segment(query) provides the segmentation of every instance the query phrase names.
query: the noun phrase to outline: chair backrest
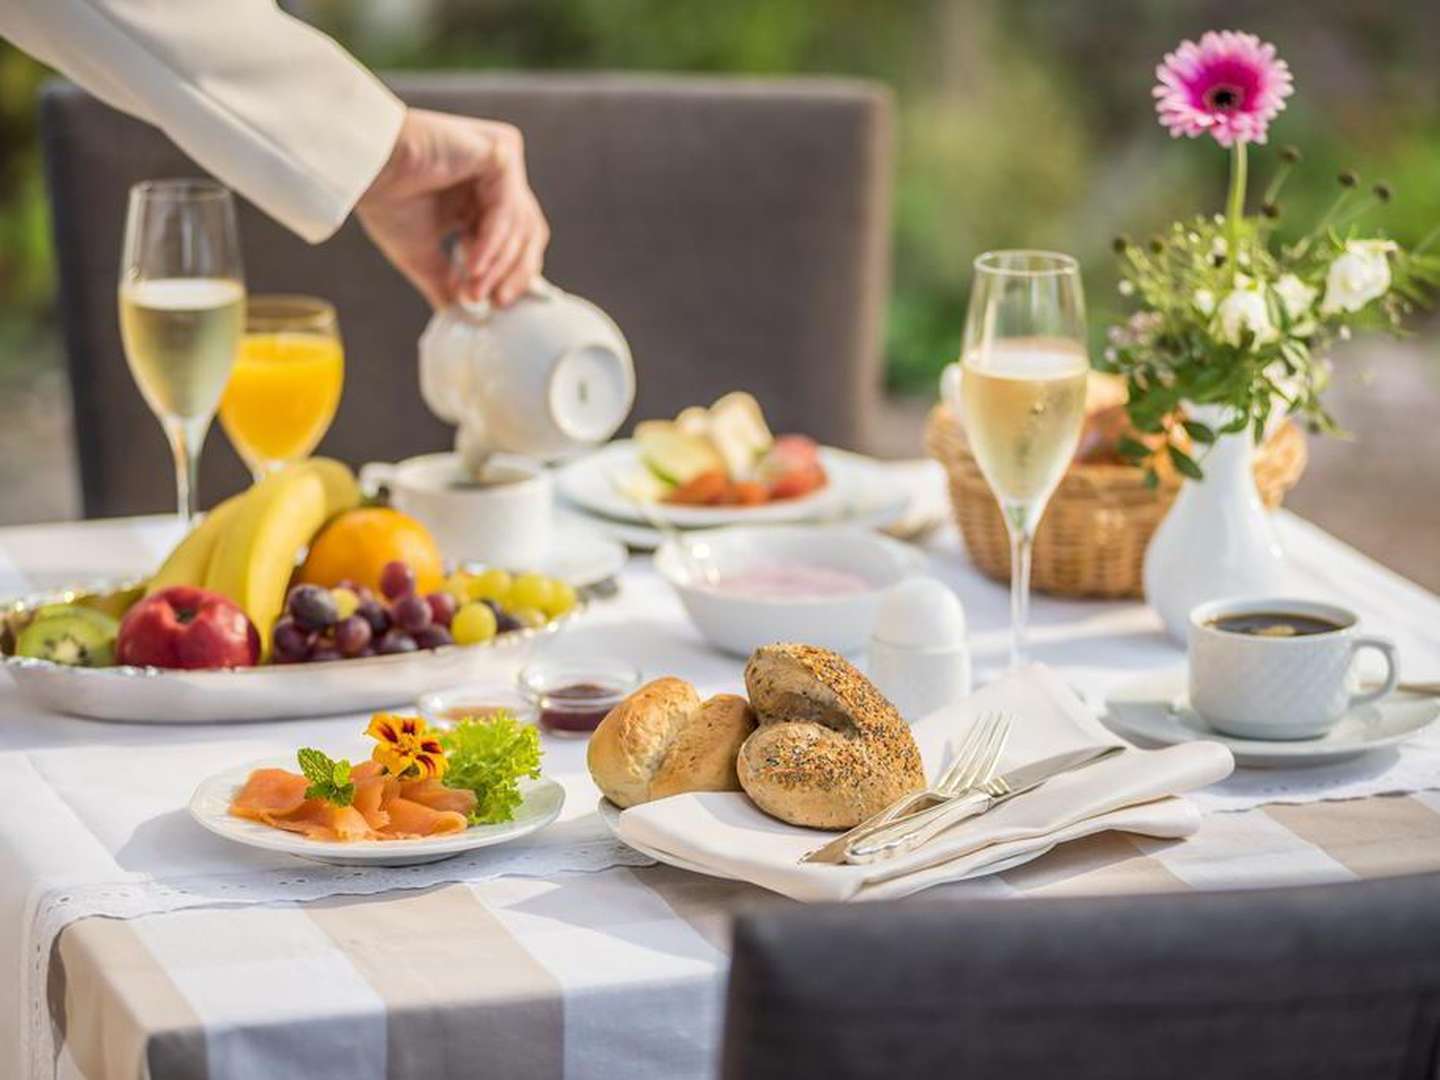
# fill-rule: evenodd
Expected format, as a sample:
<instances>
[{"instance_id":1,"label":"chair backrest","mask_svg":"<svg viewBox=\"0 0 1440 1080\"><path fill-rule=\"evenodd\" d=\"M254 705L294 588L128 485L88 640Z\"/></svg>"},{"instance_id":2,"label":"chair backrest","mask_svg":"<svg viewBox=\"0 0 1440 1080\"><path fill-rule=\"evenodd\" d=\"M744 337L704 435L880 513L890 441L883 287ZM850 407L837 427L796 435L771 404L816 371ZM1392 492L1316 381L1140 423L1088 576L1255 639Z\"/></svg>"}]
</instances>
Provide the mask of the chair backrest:
<instances>
[{"instance_id":1,"label":"chair backrest","mask_svg":"<svg viewBox=\"0 0 1440 1080\"><path fill-rule=\"evenodd\" d=\"M817 1077L839 1080L904 1077L1003 1077L1007 1080L1156 1080L1434 1080L1440 1043L1440 874L1360 883L1233 893L1170 894L1098 899L1032 900L794 908L743 917L736 924L722 1074L727 1080Z\"/></svg>"},{"instance_id":2,"label":"chair backrest","mask_svg":"<svg viewBox=\"0 0 1440 1080\"><path fill-rule=\"evenodd\" d=\"M874 83L828 79L761 81L659 76L403 74L389 82L412 105L512 121L525 133L530 174L553 227L546 277L609 310L631 341L640 379L634 419L667 415L740 386L758 394L778 429L804 431L841 446L861 443L867 410L880 391L879 337L888 285L890 96ZM173 504L172 475L160 430L131 382L119 340L115 293L127 188L142 178L201 173L162 133L109 108L71 85L47 87L42 104L42 136L60 274L60 306L72 388L86 514L107 515L164 509ZM255 292L292 291L322 294L338 306L347 354L347 385L336 423L319 451L355 463L447 448L453 434L427 412L418 394L415 344L429 314L425 304L373 249L353 219L325 244L310 247L244 203L240 209L248 288ZM244 470L221 434L208 440L200 491L206 505L244 484Z\"/></svg>"}]
</instances>

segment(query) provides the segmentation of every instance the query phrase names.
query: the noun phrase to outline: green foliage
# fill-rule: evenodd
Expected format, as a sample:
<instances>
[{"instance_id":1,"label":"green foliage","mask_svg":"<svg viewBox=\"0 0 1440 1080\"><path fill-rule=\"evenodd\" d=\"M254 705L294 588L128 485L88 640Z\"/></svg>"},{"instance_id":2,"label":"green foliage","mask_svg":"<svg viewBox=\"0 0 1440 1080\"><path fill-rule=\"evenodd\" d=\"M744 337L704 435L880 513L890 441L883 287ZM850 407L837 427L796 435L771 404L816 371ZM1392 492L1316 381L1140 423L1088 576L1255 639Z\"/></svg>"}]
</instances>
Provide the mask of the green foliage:
<instances>
[{"instance_id":1,"label":"green foliage","mask_svg":"<svg viewBox=\"0 0 1440 1080\"><path fill-rule=\"evenodd\" d=\"M468 817L471 825L500 823L511 820L522 799L518 784L521 777L539 778L541 751L537 728L519 723L513 716L501 711L488 717L465 719L441 735L441 742L448 758L444 782L448 787L473 791L478 801Z\"/></svg>"},{"instance_id":2,"label":"green foliage","mask_svg":"<svg viewBox=\"0 0 1440 1080\"><path fill-rule=\"evenodd\" d=\"M1123 293L1135 296L1140 309L1109 332L1109 344L1097 366L1126 377L1129 417L1141 432L1166 435L1166 452L1179 474L1199 480L1202 469L1172 438L1178 427L1197 444L1212 444L1218 435L1250 431L1259 442L1273 414L1302 415L1317 432L1335 430L1336 424L1320 400L1331 374L1327 354L1332 343L1356 330L1384 329L1400 333L1404 319L1426 303L1440 280L1440 259L1424 252L1428 239L1410 253L1393 241L1362 232L1358 222L1391 197L1388 185L1365 192L1347 178L1318 222L1291 242L1278 242L1274 215L1200 216L1176 222L1144 246L1117 239ZM1218 430L1179 414L1186 405L1220 406L1230 417ZM1267 206L1283 188L1292 166L1283 163L1266 193ZM1237 147L1232 158L1237 177L1244 177L1245 147ZM1132 441L1121 453L1140 461L1144 448ZM1238 186L1236 208L1243 207L1244 179Z\"/></svg>"},{"instance_id":3,"label":"green foliage","mask_svg":"<svg viewBox=\"0 0 1440 1080\"><path fill-rule=\"evenodd\" d=\"M302 773L310 783L304 794L306 799L321 799L342 807L351 806L355 793L355 786L351 779L351 765L347 759L332 760L322 751L312 748L301 748L297 753L297 759Z\"/></svg>"},{"instance_id":4,"label":"green foliage","mask_svg":"<svg viewBox=\"0 0 1440 1080\"><path fill-rule=\"evenodd\" d=\"M651 70L749 74L840 73L880 79L895 88L897 104L893 295L886 346L890 384L895 389L933 394L938 371L957 354L975 253L1001 245L1057 248L1078 255L1085 270L1094 354L1103 349L1104 328L1123 314L1107 244L1117 232L1146 238L1157 223L1222 204L1225 166L1211 145L1168 139L1155 122L1149 92L1154 65L1180 38L1237 22L1232 8L1213 2L1179 5L1142 0L1072 3L1037 0L502 0L407 3L402 0L307 0L285 5L325 29L376 68ZM1436 5L1359 5L1338 0L1318 0L1312 5L1249 5L1240 24L1275 43L1293 68L1299 92L1272 132L1274 140L1304 144L1307 153L1285 190L1275 240L1292 244L1333 199L1335 172L1359 162L1368 182L1384 176L1397 192L1384 217L1390 234L1411 247L1440 216L1440 73L1431 54L1440 26ZM5 325L39 326L48 316L52 275L34 128L35 90L44 71L13 48L0 42L0 342L14 339Z\"/></svg>"}]
</instances>

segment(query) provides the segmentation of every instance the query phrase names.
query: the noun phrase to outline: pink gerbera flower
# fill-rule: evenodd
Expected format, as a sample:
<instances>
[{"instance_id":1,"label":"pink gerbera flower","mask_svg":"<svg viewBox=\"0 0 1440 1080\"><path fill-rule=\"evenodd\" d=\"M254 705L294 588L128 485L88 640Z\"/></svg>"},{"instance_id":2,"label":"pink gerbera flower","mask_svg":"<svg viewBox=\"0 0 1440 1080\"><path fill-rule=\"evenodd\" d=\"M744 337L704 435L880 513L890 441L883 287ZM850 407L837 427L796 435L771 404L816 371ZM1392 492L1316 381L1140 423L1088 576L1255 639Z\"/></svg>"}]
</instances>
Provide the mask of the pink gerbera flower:
<instances>
[{"instance_id":1,"label":"pink gerbera flower","mask_svg":"<svg viewBox=\"0 0 1440 1080\"><path fill-rule=\"evenodd\" d=\"M1276 56L1275 48L1252 34L1230 31L1204 33L1199 44L1186 40L1157 67L1158 84L1153 91L1160 120L1175 137L1211 134L1222 147L1238 142L1265 143L1268 124L1285 106L1285 99L1293 90L1289 66Z\"/></svg>"}]
</instances>

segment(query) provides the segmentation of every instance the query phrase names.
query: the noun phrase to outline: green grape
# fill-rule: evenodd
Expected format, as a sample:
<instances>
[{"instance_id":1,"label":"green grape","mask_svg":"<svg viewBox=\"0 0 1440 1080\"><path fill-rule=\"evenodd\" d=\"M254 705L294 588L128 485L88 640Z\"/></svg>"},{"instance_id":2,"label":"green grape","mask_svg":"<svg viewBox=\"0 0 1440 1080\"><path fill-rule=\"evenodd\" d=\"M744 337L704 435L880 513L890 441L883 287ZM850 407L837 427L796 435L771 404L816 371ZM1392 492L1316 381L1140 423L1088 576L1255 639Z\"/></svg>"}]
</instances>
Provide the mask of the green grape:
<instances>
[{"instance_id":1,"label":"green grape","mask_svg":"<svg viewBox=\"0 0 1440 1080\"><path fill-rule=\"evenodd\" d=\"M518 609L537 609L542 612L546 610L551 601L554 583L548 578L538 573L525 573L516 577L504 601L505 607L518 617Z\"/></svg>"},{"instance_id":2,"label":"green grape","mask_svg":"<svg viewBox=\"0 0 1440 1080\"><path fill-rule=\"evenodd\" d=\"M551 595L549 601L543 608L544 612L552 618L561 616L569 612L576 606L577 600L576 590L568 583L557 579L552 581Z\"/></svg>"},{"instance_id":3,"label":"green grape","mask_svg":"<svg viewBox=\"0 0 1440 1080\"><path fill-rule=\"evenodd\" d=\"M493 568L468 576L466 587L466 596L472 600L492 600L502 603L512 588L512 575L503 569Z\"/></svg>"},{"instance_id":4,"label":"green grape","mask_svg":"<svg viewBox=\"0 0 1440 1080\"><path fill-rule=\"evenodd\" d=\"M469 602L459 608L452 619L450 630L455 641L462 645L476 644L488 641L495 636L497 629L497 621L495 613L484 602Z\"/></svg>"}]
</instances>

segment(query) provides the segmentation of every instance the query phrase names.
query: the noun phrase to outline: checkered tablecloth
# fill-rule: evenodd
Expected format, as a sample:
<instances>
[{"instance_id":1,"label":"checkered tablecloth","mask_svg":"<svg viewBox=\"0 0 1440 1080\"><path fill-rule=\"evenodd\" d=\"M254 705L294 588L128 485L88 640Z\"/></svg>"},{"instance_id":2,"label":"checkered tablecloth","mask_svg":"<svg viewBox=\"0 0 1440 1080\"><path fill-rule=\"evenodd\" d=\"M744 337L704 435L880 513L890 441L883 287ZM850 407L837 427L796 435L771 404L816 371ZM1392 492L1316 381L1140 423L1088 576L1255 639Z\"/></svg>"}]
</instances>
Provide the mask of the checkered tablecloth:
<instances>
[{"instance_id":1,"label":"checkered tablecloth","mask_svg":"<svg viewBox=\"0 0 1440 1080\"><path fill-rule=\"evenodd\" d=\"M655 866L452 883L425 890L236 908L203 907L126 919L85 918L68 926L56 943L45 1004L56 1035L58 1075L100 1078L276 1077L341 1078L450 1076L683 1078L712 1075L720 1027L730 917L750 905L789 903L752 887ZM976 896L1063 895L1298 884L1440 869L1440 790L1395 796L1268 806L1208 815L1196 837L1170 844L1110 833L1067 845L1022 868L925 893L959 903ZM1279 523L1295 564L1317 587L1365 613L1367 625L1397 637L1407 673L1440 676L1440 602L1293 517ZM1036 653L1094 699L1129 674L1177 662L1179 653L1143 606L1039 599L1034 611ZM152 520L0 530L0 593L143 569L174 533ZM627 571L616 612L635 604L637 635L705 689L717 688L719 661L703 647L642 558ZM3 754L37 754L63 746L140 743L134 730L39 714L0 682ZM966 605L980 670L1004 663L1006 591L974 575L951 536L933 545L934 571L955 586ZM24 815L0 814L0 876L25 875L11 840ZM583 747L552 742L546 767L556 774L583 775ZM16 1031L13 1013L0 1018L0 1050ZM572 779L572 798L582 809L591 792ZM169 728L171 740L206 737ZM324 722L348 732L354 719Z\"/></svg>"}]
</instances>

